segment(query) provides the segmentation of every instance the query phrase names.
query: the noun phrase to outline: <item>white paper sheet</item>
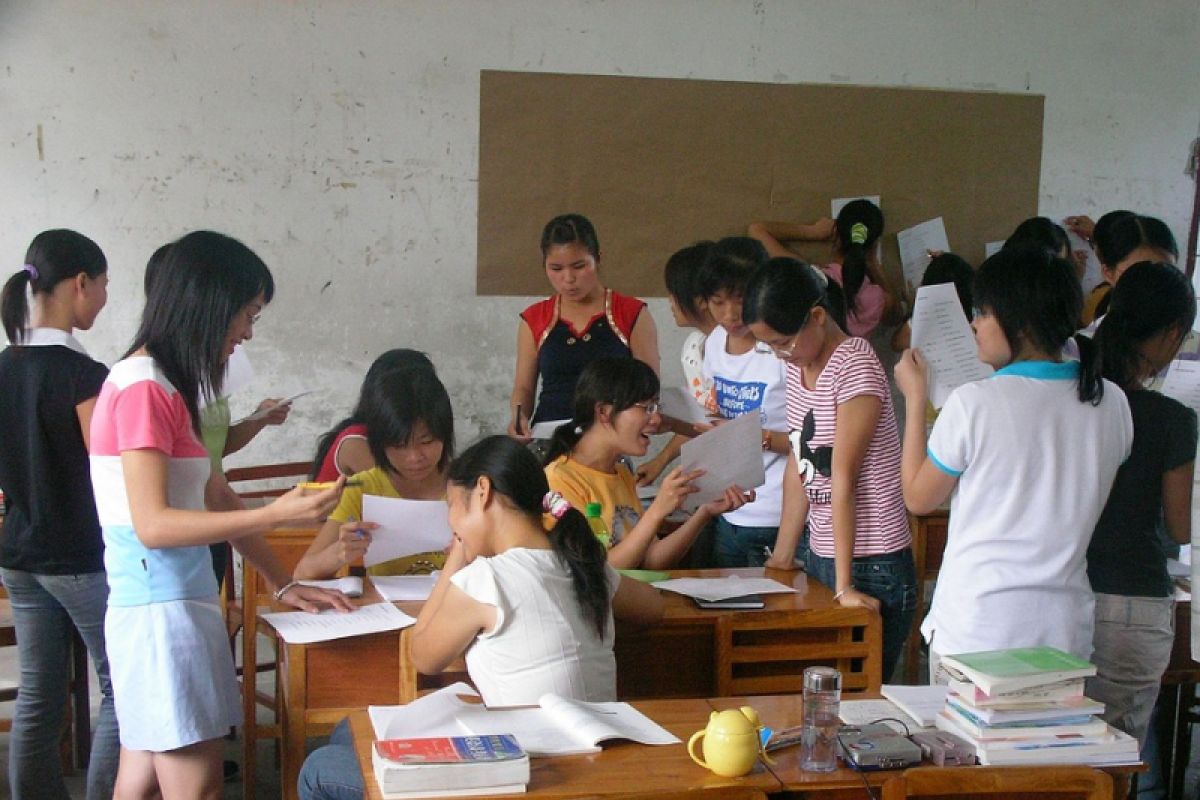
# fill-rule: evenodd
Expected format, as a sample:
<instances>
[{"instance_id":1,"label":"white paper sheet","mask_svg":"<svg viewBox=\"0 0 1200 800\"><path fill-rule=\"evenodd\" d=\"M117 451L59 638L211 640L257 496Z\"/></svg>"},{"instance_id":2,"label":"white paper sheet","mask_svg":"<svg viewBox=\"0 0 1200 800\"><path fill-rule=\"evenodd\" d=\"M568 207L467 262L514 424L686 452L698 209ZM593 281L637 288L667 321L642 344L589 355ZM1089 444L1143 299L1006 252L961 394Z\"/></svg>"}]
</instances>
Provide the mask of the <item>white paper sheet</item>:
<instances>
[{"instance_id":1,"label":"white paper sheet","mask_svg":"<svg viewBox=\"0 0 1200 800\"><path fill-rule=\"evenodd\" d=\"M563 420L545 421L534 424L531 429L530 434L533 439L550 439L558 427L570 421L563 418Z\"/></svg>"},{"instance_id":2,"label":"white paper sheet","mask_svg":"<svg viewBox=\"0 0 1200 800\"><path fill-rule=\"evenodd\" d=\"M831 216L835 221L842 209L849 203L855 200L860 199L869 200L877 206L881 208L881 200L879 195L866 195L862 196L835 198L831 200Z\"/></svg>"},{"instance_id":3,"label":"white paper sheet","mask_svg":"<svg viewBox=\"0 0 1200 800\"><path fill-rule=\"evenodd\" d=\"M894 685L884 684L881 688L881 693L922 727L933 727L937 717L945 707L948 686L942 685Z\"/></svg>"},{"instance_id":4,"label":"white paper sheet","mask_svg":"<svg viewBox=\"0 0 1200 800\"><path fill-rule=\"evenodd\" d=\"M459 682L438 690L404 705L386 706L369 706L367 709L377 740L465 735L466 731L457 723L457 717L463 710L478 706L460 699L460 695L477 698L479 694L466 682Z\"/></svg>"},{"instance_id":5,"label":"white paper sheet","mask_svg":"<svg viewBox=\"0 0 1200 800\"><path fill-rule=\"evenodd\" d=\"M1006 241L1002 240L985 243L985 258L989 258L999 252L1003 247Z\"/></svg>"},{"instance_id":6,"label":"white paper sheet","mask_svg":"<svg viewBox=\"0 0 1200 800\"><path fill-rule=\"evenodd\" d=\"M1175 359L1170 364L1162 386L1161 392L1200 413L1200 361L1179 359Z\"/></svg>"},{"instance_id":7,"label":"white paper sheet","mask_svg":"<svg viewBox=\"0 0 1200 800\"><path fill-rule=\"evenodd\" d=\"M441 551L449 545L451 538L446 501L439 500L413 500L363 495L363 520L377 523L380 527L370 531L371 539L363 562L368 567L395 559L420 553Z\"/></svg>"},{"instance_id":8,"label":"white paper sheet","mask_svg":"<svg viewBox=\"0 0 1200 800\"><path fill-rule=\"evenodd\" d=\"M937 217L899 232L897 238L905 280L911 288L920 286L924 272L930 261L928 251L950 251L943 217Z\"/></svg>"},{"instance_id":9,"label":"white paper sheet","mask_svg":"<svg viewBox=\"0 0 1200 800\"><path fill-rule=\"evenodd\" d=\"M1082 251L1087 255L1084 273L1081 279L1081 287L1085 296L1100 283L1104 280L1100 263L1092 247L1081 237L1072 230L1066 229L1073 257L1074 251Z\"/></svg>"},{"instance_id":10,"label":"white paper sheet","mask_svg":"<svg viewBox=\"0 0 1200 800\"><path fill-rule=\"evenodd\" d=\"M755 489L766 481L763 461L761 420L759 413L748 413L722 424L687 442L681 448L680 465L685 472L701 469L706 473L694 482L697 491L688 496L683 505L684 510L693 510L706 503L720 498L728 487L736 485L745 490Z\"/></svg>"},{"instance_id":11,"label":"white paper sheet","mask_svg":"<svg viewBox=\"0 0 1200 800\"><path fill-rule=\"evenodd\" d=\"M994 370L979 360L974 337L953 284L939 284L918 288L911 325L911 341L913 348L919 348L929 365L929 395L934 407L940 409L954 389L963 384L990 376Z\"/></svg>"},{"instance_id":12,"label":"white paper sheet","mask_svg":"<svg viewBox=\"0 0 1200 800\"><path fill-rule=\"evenodd\" d=\"M361 577L355 576L345 576L345 577L323 580L302 580L298 581L301 585L313 587L340 591L349 597L360 597L363 592L363 581Z\"/></svg>"},{"instance_id":13,"label":"white paper sheet","mask_svg":"<svg viewBox=\"0 0 1200 800\"><path fill-rule=\"evenodd\" d=\"M685 423L700 424L706 424L711 423L711 418L706 409L692 398L691 393L680 387L664 387L660 393L660 411L663 416L670 417Z\"/></svg>"},{"instance_id":14,"label":"white paper sheet","mask_svg":"<svg viewBox=\"0 0 1200 800\"><path fill-rule=\"evenodd\" d=\"M361 606L353 612L326 610L316 614L301 611L272 613L262 615L288 644L298 644L318 642L401 629L413 624L417 621L388 602Z\"/></svg>"},{"instance_id":15,"label":"white paper sheet","mask_svg":"<svg viewBox=\"0 0 1200 800\"><path fill-rule=\"evenodd\" d=\"M435 572L427 575L371 576L371 583L383 598L390 602L413 601L424 601L431 595L439 574Z\"/></svg>"},{"instance_id":16,"label":"white paper sheet","mask_svg":"<svg viewBox=\"0 0 1200 800\"><path fill-rule=\"evenodd\" d=\"M662 589L698 599L714 601L751 594L795 593L796 589L769 578L743 578L736 575L716 578L677 578L654 583L655 588Z\"/></svg>"},{"instance_id":17,"label":"white paper sheet","mask_svg":"<svg viewBox=\"0 0 1200 800\"><path fill-rule=\"evenodd\" d=\"M247 421L255 421L267 417L275 407L292 404L296 400L315 393L315 390L305 390L284 398L275 406L259 409L243 418L234 424Z\"/></svg>"},{"instance_id":18,"label":"white paper sheet","mask_svg":"<svg viewBox=\"0 0 1200 800\"><path fill-rule=\"evenodd\" d=\"M846 725L861 726L879 721L902 735L921 729L920 725L891 702L886 700L842 700L839 707L839 717ZM904 724L893 720L900 719ZM904 729L908 725L908 732Z\"/></svg>"},{"instance_id":19,"label":"white paper sheet","mask_svg":"<svg viewBox=\"0 0 1200 800\"><path fill-rule=\"evenodd\" d=\"M239 344L235 348L233 353L226 363L225 374L221 389L221 396L228 398L251 384L254 376L254 370L243 346ZM199 408L204 409L208 404L209 400L202 393L199 402Z\"/></svg>"}]
</instances>

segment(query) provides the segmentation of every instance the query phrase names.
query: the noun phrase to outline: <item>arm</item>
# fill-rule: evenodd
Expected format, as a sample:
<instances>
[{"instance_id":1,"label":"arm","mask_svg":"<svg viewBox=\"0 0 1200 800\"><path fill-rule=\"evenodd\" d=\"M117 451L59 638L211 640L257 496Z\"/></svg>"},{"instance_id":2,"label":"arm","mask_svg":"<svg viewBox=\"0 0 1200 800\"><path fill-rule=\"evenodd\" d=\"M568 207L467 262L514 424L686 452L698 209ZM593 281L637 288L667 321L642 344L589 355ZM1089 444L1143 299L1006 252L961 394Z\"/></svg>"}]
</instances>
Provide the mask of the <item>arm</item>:
<instances>
[{"instance_id":1,"label":"arm","mask_svg":"<svg viewBox=\"0 0 1200 800\"><path fill-rule=\"evenodd\" d=\"M342 489L343 480L330 489L306 496L303 489L296 488L267 505L257 509L217 512L177 509L168 505L167 478L169 461L166 454L156 449L125 450L121 454L122 467L134 528L139 539L148 548L158 548L201 545L243 538L285 524L310 525L324 518L335 506Z\"/></svg>"},{"instance_id":2,"label":"arm","mask_svg":"<svg viewBox=\"0 0 1200 800\"><path fill-rule=\"evenodd\" d=\"M660 360L658 348L656 326L647 307L642 309L632 329L630 337L630 348L633 357L644 362L652 368L657 376L660 371Z\"/></svg>"},{"instance_id":3,"label":"arm","mask_svg":"<svg viewBox=\"0 0 1200 800\"><path fill-rule=\"evenodd\" d=\"M918 350L911 349L904 352L895 369L896 382L905 399L906 413L901 465L902 488L907 509L914 514L927 514L942 504L956 485L957 477L948 474L935 465L926 453L926 431L924 410L928 401L927 378L928 372L926 363Z\"/></svg>"},{"instance_id":4,"label":"arm","mask_svg":"<svg viewBox=\"0 0 1200 800\"><path fill-rule=\"evenodd\" d=\"M1191 543L1191 519L1194 461L1192 461L1163 473L1162 502L1167 531L1173 540L1183 546Z\"/></svg>"},{"instance_id":5,"label":"arm","mask_svg":"<svg viewBox=\"0 0 1200 800\"><path fill-rule=\"evenodd\" d=\"M268 425L279 425L286 421L291 409L291 404L281 404L278 399L269 398L262 401L256 408L256 413L266 409L270 409L266 416L258 419L248 419L230 426L228 431L223 455L229 455L243 448Z\"/></svg>"},{"instance_id":6,"label":"arm","mask_svg":"<svg viewBox=\"0 0 1200 800\"><path fill-rule=\"evenodd\" d=\"M612 611L615 619L639 626L649 626L658 623L662 618L664 604L660 592L649 585L640 581L622 576L612 600Z\"/></svg>"},{"instance_id":7,"label":"arm","mask_svg":"<svg viewBox=\"0 0 1200 800\"><path fill-rule=\"evenodd\" d=\"M802 536L807 519L809 505L805 489L794 454L789 453L782 484L782 501L780 525L772 554L765 564L767 568L786 569L795 569L795 552Z\"/></svg>"},{"instance_id":8,"label":"arm","mask_svg":"<svg viewBox=\"0 0 1200 800\"><path fill-rule=\"evenodd\" d=\"M905 322L898 327L891 338L890 344L893 351L900 353L910 348L911 344L911 323Z\"/></svg>"},{"instance_id":9,"label":"arm","mask_svg":"<svg viewBox=\"0 0 1200 800\"><path fill-rule=\"evenodd\" d=\"M878 396L863 394L837 405L831 476L831 501L833 536L835 553L835 592L840 594L839 601L843 606L864 606L877 611L879 607L878 600L857 590L853 585L852 566L856 534L856 491L861 469L881 413L882 402Z\"/></svg>"},{"instance_id":10,"label":"arm","mask_svg":"<svg viewBox=\"0 0 1200 800\"><path fill-rule=\"evenodd\" d=\"M415 667L424 674L438 674L462 654L479 632L494 627L496 620L496 608L475 601L450 581L450 577L465 565L462 545L456 536L433 591L423 606L411 634L411 654Z\"/></svg>"},{"instance_id":11,"label":"arm","mask_svg":"<svg viewBox=\"0 0 1200 800\"><path fill-rule=\"evenodd\" d=\"M835 231L835 222L829 218L822 218L811 224L804 224L775 221L756 222L749 225L747 234L763 243L771 257L796 257L794 253L783 244L790 241L827 241L832 239Z\"/></svg>"},{"instance_id":12,"label":"arm","mask_svg":"<svg viewBox=\"0 0 1200 800\"><path fill-rule=\"evenodd\" d=\"M377 523L349 521L344 523L331 518L324 523L318 534L296 566L294 573L298 579L330 579L344 566L362 558L371 542L370 531L377 527Z\"/></svg>"},{"instance_id":13,"label":"arm","mask_svg":"<svg viewBox=\"0 0 1200 800\"><path fill-rule=\"evenodd\" d=\"M376 462L365 437L351 436L343 439L337 445L333 464L341 475L350 476L376 467Z\"/></svg>"},{"instance_id":14,"label":"arm","mask_svg":"<svg viewBox=\"0 0 1200 800\"><path fill-rule=\"evenodd\" d=\"M288 573L276 556L266 539L261 535L253 535L233 542L233 547L265 577L273 590L277 590L292 582L293 576ZM279 599L301 610L317 613L323 606L330 606L339 611L352 611L355 607L342 592L306 586L293 585Z\"/></svg>"},{"instance_id":15,"label":"arm","mask_svg":"<svg viewBox=\"0 0 1200 800\"><path fill-rule=\"evenodd\" d=\"M81 432L85 449L90 450L90 429L91 421L97 398L94 396L76 405L76 412L81 428Z\"/></svg>"},{"instance_id":16,"label":"arm","mask_svg":"<svg viewBox=\"0 0 1200 800\"><path fill-rule=\"evenodd\" d=\"M746 503L754 500L753 490L745 495L739 487L731 486L726 489L722 498L701 506L681 525L664 538L654 538L647 549L644 558L644 566L649 569L668 569L676 565L686 554L693 544L700 531L715 517L741 507ZM694 478L697 473L690 473Z\"/></svg>"},{"instance_id":17,"label":"arm","mask_svg":"<svg viewBox=\"0 0 1200 800\"><path fill-rule=\"evenodd\" d=\"M512 392L510 398L510 410L507 434L523 441L528 441L530 431L529 422L532 412L538 376L537 367L537 346L531 330L525 320L521 319L518 324L517 347L517 359ZM521 419L517 419L517 407L521 409Z\"/></svg>"}]
</instances>

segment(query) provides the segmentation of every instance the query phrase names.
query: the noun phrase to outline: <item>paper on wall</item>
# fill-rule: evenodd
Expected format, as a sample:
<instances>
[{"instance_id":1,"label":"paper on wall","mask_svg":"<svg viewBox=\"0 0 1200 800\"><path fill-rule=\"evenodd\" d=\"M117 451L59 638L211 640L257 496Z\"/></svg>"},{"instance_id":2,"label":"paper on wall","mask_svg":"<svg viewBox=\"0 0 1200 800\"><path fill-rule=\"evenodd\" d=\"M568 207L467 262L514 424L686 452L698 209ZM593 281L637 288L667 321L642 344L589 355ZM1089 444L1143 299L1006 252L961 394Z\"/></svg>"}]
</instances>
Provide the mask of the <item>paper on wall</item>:
<instances>
[{"instance_id":1,"label":"paper on wall","mask_svg":"<svg viewBox=\"0 0 1200 800\"><path fill-rule=\"evenodd\" d=\"M985 243L985 258L989 258L996 254L1003 248L1005 241L1002 240Z\"/></svg>"},{"instance_id":2,"label":"paper on wall","mask_svg":"<svg viewBox=\"0 0 1200 800\"><path fill-rule=\"evenodd\" d=\"M939 216L899 232L897 238L905 280L910 287L920 286L924 272L930 261L929 251L950 251L943 218Z\"/></svg>"},{"instance_id":3,"label":"paper on wall","mask_svg":"<svg viewBox=\"0 0 1200 800\"><path fill-rule=\"evenodd\" d=\"M986 378L993 374L993 369L979 360L974 337L954 285L948 283L920 287L917 292L912 319L911 347L919 348L929 367L929 397L935 408L940 409L954 389L965 383Z\"/></svg>"},{"instance_id":4,"label":"paper on wall","mask_svg":"<svg viewBox=\"0 0 1200 800\"><path fill-rule=\"evenodd\" d=\"M450 543L452 533L448 521L448 507L444 500L414 500L363 495L363 520L376 523L380 526L370 532L371 540L364 558L364 564L368 567L395 559L422 553L443 551Z\"/></svg>"},{"instance_id":5,"label":"paper on wall","mask_svg":"<svg viewBox=\"0 0 1200 800\"><path fill-rule=\"evenodd\" d=\"M881 200L879 195L865 195L861 196L835 198L831 200L831 218L836 219L844 207L851 202L855 200L862 199L870 201L876 206L881 208Z\"/></svg>"}]
</instances>

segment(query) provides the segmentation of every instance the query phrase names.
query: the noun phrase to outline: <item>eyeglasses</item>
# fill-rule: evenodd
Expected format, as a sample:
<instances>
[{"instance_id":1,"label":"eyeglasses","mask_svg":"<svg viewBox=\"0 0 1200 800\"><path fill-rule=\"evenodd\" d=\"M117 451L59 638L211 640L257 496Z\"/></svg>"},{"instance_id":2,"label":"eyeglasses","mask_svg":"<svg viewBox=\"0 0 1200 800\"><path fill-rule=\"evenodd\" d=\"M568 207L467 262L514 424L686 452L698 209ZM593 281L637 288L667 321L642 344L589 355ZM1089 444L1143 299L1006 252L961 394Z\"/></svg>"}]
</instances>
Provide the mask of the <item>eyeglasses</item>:
<instances>
[{"instance_id":1,"label":"eyeglasses","mask_svg":"<svg viewBox=\"0 0 1200 800\"><path fill-rule=\"evenodd\" d=\"M633 406L644 410L648 416L652 416L657 413L658 413L661 407L659 402L655 401L654 402L642 403L634 403Z\"/></svg>"},{"instance_id":2,"label":"eyeglasses","mask_svg":"<svg viewBox=\"0 0 1200 800\"><path fill-rule=\"evenodd\" d=\"M788 344L783 346L777 346L761 341L756 342L754 349L756 353L769 355L772 354L779 358L784 359L792 357L800 333L798 331L790 340Z\"/></svg>"}]
</instances>

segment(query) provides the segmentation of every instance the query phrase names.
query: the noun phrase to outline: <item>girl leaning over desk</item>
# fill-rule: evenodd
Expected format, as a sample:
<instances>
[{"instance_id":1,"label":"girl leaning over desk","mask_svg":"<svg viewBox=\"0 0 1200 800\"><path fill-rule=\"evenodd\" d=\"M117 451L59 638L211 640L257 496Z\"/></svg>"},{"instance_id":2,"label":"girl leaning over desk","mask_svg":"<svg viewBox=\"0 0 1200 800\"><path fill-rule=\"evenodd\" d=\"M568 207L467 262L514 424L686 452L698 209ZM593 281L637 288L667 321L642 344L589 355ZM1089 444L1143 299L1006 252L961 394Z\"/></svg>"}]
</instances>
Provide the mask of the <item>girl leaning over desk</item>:
<instances>
[{"instance_id":1,"label":"girl leaning over desk","mask_svg":"<svg viewBox=\"0 0 1200 800\"><path fill-rule=\"evenodd\" d=\"M468 449L449 466L447 495L454 538L445 566L414 627L411 652L415 666L423 673L436 675L465 653L468 673L488 706L532 705L547 692L577 700L608 701L616 699L616 667L613 653L614 617L637 624L654 624L662 615L662 599L653 587L622 576L606 563L604 549L595 538L582 514L550 489L534 455L508 436L491 436ZM302 800L356 800L363 796L363 780L345 721L336 728L329 745L310 754L301 771L298 788Z\"/></svg>"}]
</instances>

